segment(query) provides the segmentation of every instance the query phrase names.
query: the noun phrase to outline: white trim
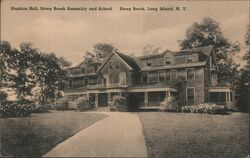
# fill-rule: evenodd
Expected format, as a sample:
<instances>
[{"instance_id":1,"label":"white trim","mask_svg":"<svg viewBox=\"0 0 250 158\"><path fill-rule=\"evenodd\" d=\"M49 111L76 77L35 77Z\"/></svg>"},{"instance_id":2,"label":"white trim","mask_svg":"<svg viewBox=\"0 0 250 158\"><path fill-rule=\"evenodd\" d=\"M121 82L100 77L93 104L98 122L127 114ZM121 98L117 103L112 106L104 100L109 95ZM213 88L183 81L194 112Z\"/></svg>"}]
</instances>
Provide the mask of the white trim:
<instances>
[{"instance_id":1,"label":"white trim","mask_svg":"<svg viewBox=\"0 0 250 158\"><path fill-rule=\"evenodd\" d=\"M186 87L186 101L195 101L195 87ZM194 89L194 99L192 100L188 100L188 92L187 94L188 90L189 89Z\"/></svg>"},{"instance_id":2,"label":"white trim","mask_svg":"<svg viewBox=\"0 0 250 158\"><path fill-rule=\"evenodd\" d=\"M129 66L118 54L114 52L114 53L126 66L131 70L133 70L132 67Z\"/></svg>"},{"instance_id":3,"label":"white trim","mask_svg":"<svg viewBox=\"0 0 250 158\"><path fill-rule=\"evenodd\" d=\"M158 92L165 91L170 91L177 92L177 89L173 88L165 88L159 87L157 88L131 88L126 91L129 92L155 92L160 91Z\"/></svg>"},{"instance_id":4,"label":"white trim","mask_svg":"<svg viewBox=\"0 0 250 158\"><path fill-rule=\"evenodd\" d=\"M188 80L188 75L187 71L190 70L194 69L192 70L194 70L193 73L194 71L193 76L194 78L191 80L195 80L196 79L195 76L196 76L195 73L195 68L186 68L186 80Z\"/></svg>"},{"instance_id":5,"label":"white trim","mask_svg":"<svg viewBox=\"0 0 250 158\"><path fill-rule=\"evenodd\" d=\"M233 92L233 90L226 88L221 87L223 88L221 88L217 87L219 88L214 88L208 89L208 92Z\"/></svg>"}]
</instances>

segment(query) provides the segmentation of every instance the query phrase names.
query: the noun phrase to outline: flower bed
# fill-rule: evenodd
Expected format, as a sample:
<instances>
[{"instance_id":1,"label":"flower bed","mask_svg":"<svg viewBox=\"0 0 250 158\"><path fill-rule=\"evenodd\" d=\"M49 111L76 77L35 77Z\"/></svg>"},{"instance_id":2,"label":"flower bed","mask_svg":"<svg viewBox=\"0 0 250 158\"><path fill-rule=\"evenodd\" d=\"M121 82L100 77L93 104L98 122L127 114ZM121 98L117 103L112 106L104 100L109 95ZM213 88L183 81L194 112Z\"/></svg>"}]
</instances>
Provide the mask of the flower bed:
<instances>
[{"instance_id":1,"label":"flower bed","mask_svg":"<svg viewBox=\"0 0 250 158\"><path fill-rule=\"evenodd\" d=\"M227 112L227 110L225 106L213 104L205 103L204 104L200 104L191 106L182 106L181 109L182 112L199 113L217 114L226 114Z\"/></svg>"}]
</instances>

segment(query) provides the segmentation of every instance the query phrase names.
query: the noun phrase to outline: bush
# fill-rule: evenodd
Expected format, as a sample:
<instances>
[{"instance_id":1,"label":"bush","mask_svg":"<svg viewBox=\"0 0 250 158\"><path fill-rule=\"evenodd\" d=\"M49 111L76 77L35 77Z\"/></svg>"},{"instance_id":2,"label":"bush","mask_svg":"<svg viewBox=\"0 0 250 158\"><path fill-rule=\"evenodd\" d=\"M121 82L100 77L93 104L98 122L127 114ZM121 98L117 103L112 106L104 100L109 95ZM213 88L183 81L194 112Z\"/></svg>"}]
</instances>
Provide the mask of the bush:
<instances>
[{"instance_id":1,"label":"bush","mask_svg":"<svg viewBox=\"0 0 250 158\"><path fill-rule=\"evenodd\" d=\"M8 97L7 93L0 91L0 104L1 104L7 101L7 97Z\"/></svg>"},{"instance_id":2,"label":"bush","mask_svg":"<svg viewBox=\"0 0 250 158\"><path fill-rule=\"evenodd\" d=\"M177 102L175 98L175 97L170 96L166 98L164 98L164 99L160 104L160 109L158 110L163 111L173 111L175 112L179 110L179 107Z\"/></svg>"},{"instance_id":3,"label":"bush","mask_svg":"<svg viewBox=\"0 0 250 158\"><path fill-rule=\"evenodd\" d=\"M50 106L52 105L46 103L45 105L42 105L38 103L35 105L35 107L33 111L35 113L41 113L48 112L51 108L52 107L54 106Z\"/></svg>"},{"instance_id":4,"label":"bush","mask_svg":"<svg viewBox=\"0 0 250 158\"><path fill-rule=\"evenodd\" d=\"M66 98L62 98L60 99L54 102L56 103L53 105L53 109L58 110L67 110L67 109L69 105L69 103L67 99Z\"/></svg>"},{"instance_id":5,"label":"bush","mask_svg":"<svg viewBox=\"0 0 250 158\"><path fill-rule=\"evenodd\" d=\"M82 111L86 111L91 109L91 104L89 100L85 97L81 97L76 100L77 110Z\"/></svg>"},{"instance_id":6,"label":"bush","mask_svg":"<svg viewBox=\"0 0 250 158\"><path fill-rule=\"evenodd\" d=\"M205 103L204 104L200 104L191 106L185 106L181 107L181 111L184 112L199 113L217 114L226 114L227 112L227 110L225 106L213 104Z\"/></svg>"},{"instance_id":7,"label":"bush","mask_svg":"<svg viewBox=\"0 0 250 158\"><path fill-rule=\"evenodd\" d=\"M124 112L128 111L128 107L127 105L126 98L121 96L114 96L111 101L110 108L111 111L117 111Z\"/></svg>"},{"instance_id":8,"label":"bush","mask_svg":"<svg viewBox=\"0 0 250 158\"><path fill-rule=\"evenodd\" d=\"M32 112L34 108L34 103L31 101L24 99L17 101L6 101L2 104L1 104L0 108L0 112L3 117L18 117L29 116Z\"/></svg>"}]
</instances>

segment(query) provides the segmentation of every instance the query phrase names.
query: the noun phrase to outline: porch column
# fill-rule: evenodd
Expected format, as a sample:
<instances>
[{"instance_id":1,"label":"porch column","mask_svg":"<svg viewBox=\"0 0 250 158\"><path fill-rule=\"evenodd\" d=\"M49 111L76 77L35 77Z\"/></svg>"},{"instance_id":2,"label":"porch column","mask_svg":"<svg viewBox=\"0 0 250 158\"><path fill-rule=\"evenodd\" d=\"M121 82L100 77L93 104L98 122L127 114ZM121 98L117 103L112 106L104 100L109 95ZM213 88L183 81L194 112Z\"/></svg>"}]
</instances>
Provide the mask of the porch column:
<instances>
[{"instance_id":1,"label":"porch column","mask_svg":"<svg viewBox=\"0 0 250 158\"><path fill-rule=\"evenodd\" d=\"M170 91L166 91L166 97L167 99L170 95Z\"/></svg>"},{"instance_id":2,"label":"porch column","mask_svg":"<svg viewBox=\"0 0 250 158\"><path fill-rule=\"evenodd\" d=\"M144 106L147 106L148 104L148 92L144 92Z\"/></svg>"},{"instance_id":3,"label":"porch column","mask_svg":"<svg viewBox=\"0 0 250 158\"><path fill-rule=\"evenodd\" d=\"M98 107L98 93L95 93L95 107Z\"/></svg>"},{"instance_id":4,"label":"porch column","mask_svg":"<svg viewBox=\"0 0 250 158\"><path fill-rule=\"evenodd\" d=\"M111 93L112 92L108 93L108 106L110 106L111 100Z\"/></svg>"}]
</instances>

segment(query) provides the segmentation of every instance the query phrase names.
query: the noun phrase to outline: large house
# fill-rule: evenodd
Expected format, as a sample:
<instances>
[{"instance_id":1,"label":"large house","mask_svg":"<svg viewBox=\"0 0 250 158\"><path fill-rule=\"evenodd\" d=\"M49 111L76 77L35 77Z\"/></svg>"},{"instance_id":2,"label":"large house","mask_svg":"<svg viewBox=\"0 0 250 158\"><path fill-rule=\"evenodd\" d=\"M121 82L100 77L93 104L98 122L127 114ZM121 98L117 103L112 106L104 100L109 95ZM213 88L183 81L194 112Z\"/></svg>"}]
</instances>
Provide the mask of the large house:
<instances>
[{"instance_id":1,"label":"large house","mask_svg":"<svg viewBox=\"0 0 250 158\"><path fill-rule=\"evenodd\" d=\"M83 96L88 97L92 104L93 104L97 107L109 106L112 96L117 95L126 96L128 100L129 104L133 104L142 107L152 107L159 106L159 103L166 97L171 95L176 97L180 105L189 105L207 102L221 104L225 105L229 108L233 108L235 103L234 97L234 93L229 84L221 84L217 82L217 74L219 70L217 64L212 46L185 50L174 52L167 50L160 54L156 54L138 57L133 57L117 52L112 52L104 61L100 62L81 63L74 67L68 68L68 76L65 82L65 88L64 95L72 102L78 98Z\"/></svg>"}]
</instances>

